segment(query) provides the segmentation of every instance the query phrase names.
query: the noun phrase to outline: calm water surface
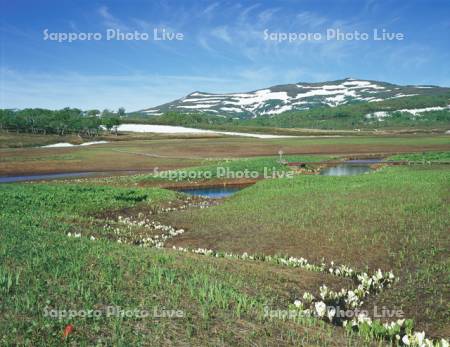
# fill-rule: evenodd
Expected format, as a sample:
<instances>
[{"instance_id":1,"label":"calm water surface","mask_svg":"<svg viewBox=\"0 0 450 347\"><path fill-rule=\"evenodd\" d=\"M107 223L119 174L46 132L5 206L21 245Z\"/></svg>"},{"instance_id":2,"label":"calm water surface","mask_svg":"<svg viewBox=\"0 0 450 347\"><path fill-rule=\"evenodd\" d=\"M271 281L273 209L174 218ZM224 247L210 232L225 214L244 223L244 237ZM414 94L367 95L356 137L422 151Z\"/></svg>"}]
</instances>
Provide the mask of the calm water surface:
<instances>
[{"instance_id":1,"label":"calm water surface","mask_svg":"<svg viewBox=\"0 0 450 347\"><path fill-rule=\"evenodd\" d=\"M380 163L384 160L379 158L375 158L373 159L362 159L348 160L343 163L333 167L328 167L324 168L320 171L320 175L327 176L350 176L362 174L373 171L373 169L369 166L375 164Z\"/></svg>"}]
</instances>

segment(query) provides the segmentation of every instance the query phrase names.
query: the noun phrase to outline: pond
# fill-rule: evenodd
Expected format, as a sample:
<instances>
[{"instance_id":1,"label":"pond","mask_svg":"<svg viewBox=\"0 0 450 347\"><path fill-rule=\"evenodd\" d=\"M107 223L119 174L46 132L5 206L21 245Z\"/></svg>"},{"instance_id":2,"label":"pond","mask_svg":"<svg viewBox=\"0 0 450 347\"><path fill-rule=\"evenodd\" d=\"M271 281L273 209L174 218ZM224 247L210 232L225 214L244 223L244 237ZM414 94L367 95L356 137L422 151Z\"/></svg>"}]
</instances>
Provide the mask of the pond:
<instances>
[{"instance_id":1,"label":"pond","mask_svg":"<svg viewBox=\"0 0 450 347\"><path fill-rule=\"evenodd\" d=\"M222 186L218 187L207 187L185 188L175 189L176 191L196 196L200 196L214 199L227 197L232 195L244 188L245 187L241 187Z\"/></svg>"},{"instance_id":2,"label":"pond","mask_svg":"<svg viewBox=\"0 0 450 347\"><path fill-rule=\"evenodd\" d=\"M368 172L372 171L374 170L369 167L369 165L354 165L343 164L333 167L328 167L321 170L320 171L320 175L327 176L350 176L362 174Z\"/></svg>"},{"instance_id":3,"label":"pond","mask_svg":"<svg viewBox=\"0 0 450 347\"><path fill-rule=\"evenodd\" d=\"M320 171L320 175L327 176L350 176L362 174L373 171L370 165L381 163L383 159L356 159L354 160L350 160L346 161L342 164L332 167L326 167Z\"/></svg>"}]
</instances>

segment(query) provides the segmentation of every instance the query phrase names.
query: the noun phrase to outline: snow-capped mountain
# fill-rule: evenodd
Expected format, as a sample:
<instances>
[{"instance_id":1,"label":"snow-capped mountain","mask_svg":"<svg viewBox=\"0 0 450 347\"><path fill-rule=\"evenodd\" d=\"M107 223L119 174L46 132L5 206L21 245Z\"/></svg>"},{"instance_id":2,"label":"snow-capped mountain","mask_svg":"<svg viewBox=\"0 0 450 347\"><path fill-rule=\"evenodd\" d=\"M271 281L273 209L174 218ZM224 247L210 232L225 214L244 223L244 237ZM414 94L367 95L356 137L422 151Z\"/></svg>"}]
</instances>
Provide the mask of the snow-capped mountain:
<instances>
[{"instance_id":1,"label":"snow-capped mountain","mask_svg":"<svg viewBox=\"0 0 450 347\"><path fill-rule=\"evenodd\" d=\"M360 102L372 102L417 95L430 95L450 90L450 88L446 88L425 85L421 86L402 86L383 82L346 78L347 79L317 83L303 83L280 85L245 93L237 93L215 94L196 91L183 98L155 107L142 110L141 112L148 115L160 115L165 112L174 111L185 113L200 112L212 114L219 116L229 116L241 118L254 118L261 115L274 116L287 111L304 110L319 107L333 107L345 104Z\"/></svg>"}]
</instances>

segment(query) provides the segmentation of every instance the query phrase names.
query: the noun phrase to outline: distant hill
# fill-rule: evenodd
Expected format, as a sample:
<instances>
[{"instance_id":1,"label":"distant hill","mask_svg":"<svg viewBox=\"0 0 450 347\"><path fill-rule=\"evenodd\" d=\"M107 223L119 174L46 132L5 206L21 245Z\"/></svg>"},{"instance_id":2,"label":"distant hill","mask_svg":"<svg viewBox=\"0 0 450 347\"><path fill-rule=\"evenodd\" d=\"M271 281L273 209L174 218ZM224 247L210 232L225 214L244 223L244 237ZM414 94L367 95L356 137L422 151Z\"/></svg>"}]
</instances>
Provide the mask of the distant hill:
<instances>
[{"instance_id":1,"label":"distant hill","mask_svg":"<svg viewBox=\"0 0 450 347\"><path fill-rule=\"evenodd\" d=\"M346 105L373 103L417 96L432 96L450 94L450 88L428 85L411 85L403 86L382 82L349 78L346 79L319 83L302 83L279 85L250 92L240 93L215 94L196 91L182 98L156 107L148 108L139 111L140 115L158 116L168 112L185 113L198 113L238 119L272 118L281 114L318 109L331 108ZM367 114L367 118L379 119L388 117L392 112ZM441 104L439 105L426 105L430 107L439 107L430 110L435 111L448 107ZM415 109L414 116L427 111Z\"/></svg>"}]
</instances>

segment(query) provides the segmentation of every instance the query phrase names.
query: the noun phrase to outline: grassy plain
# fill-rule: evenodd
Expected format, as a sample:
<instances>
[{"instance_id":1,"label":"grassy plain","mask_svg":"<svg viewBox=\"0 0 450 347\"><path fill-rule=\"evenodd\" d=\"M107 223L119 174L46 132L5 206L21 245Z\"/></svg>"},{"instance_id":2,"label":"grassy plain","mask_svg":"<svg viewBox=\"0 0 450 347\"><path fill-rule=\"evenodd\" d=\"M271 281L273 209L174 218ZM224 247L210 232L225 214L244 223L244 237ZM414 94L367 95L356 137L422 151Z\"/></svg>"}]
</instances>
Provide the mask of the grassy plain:
<instances>
[{"instance_id":1,"label":"grassy plain","mask_svg":"<svg viewBox=\"0 0 450 347\"><path fill-rule=\"evenodd\" d=\"M383 168L379 172L351 177L297 176L293 179L265 180L238 193L221 205L205 210L192 210L174 213L167 217L167 222L191 230L169 243L178 246L201 247L237 252L272 254L287 254L320 262L322 258L358 268L392 270L400 277L400 282L391 290L385 292L375 300L381 306L393 306L403 309L408 317L413 317L422 329L444 336L449 334L448 293L448 258L449 240L448 227L450 223L448 202L450 198L448 187L450 176L449 168L432 166L428 168L420 167Z\"/></svg>"},{"instance_id":2,"label":"grassy plain","mask_svg":"<svg viewBox=\"0 0 450 347\"><path fill-rule=\"evenodd\" d=\"M65 172L96 171L149 171L157 167L161 169L170 169L206 165L212 160L222 160L228 158L237 158L259 156L275 156L280 149L287 155L361 155L394 154L407 152L446 151L450 150L450 136L409 136L387 137L378 137L330 137L267 139L242 138L234 137L212 138L187 138L120 141L99 145L67 148L22 148L0 149L0 175Z\"/></svg>"},{"instance_id":3,"label":"grassy plain","mask_svg":"<svg viewBox=\"0 0 450 347\"><path fill-rule=\"evenodd\" d=\"M448 164L382 168L374 173L350 177L296 176L292 179L272 179L260 181L213 207L153 214L158 207L177 205L183 197L171 191L150 187L152 179L147 175L108 179L82 179L82 183L40 184L33 183L0 185L0 345L60 345L62 331L68 322L76 327L68 342L73 345L250 345L359 346L380 345L384 342L362 340L360 336L346 334L343 329L307 318L300 322L269 320L262 315L264 307L284 308L305 291L316 293L321 284L337 289L351 285L348 281L324 274L228 259L219 259L117 243L117 234L103 226L120 215L142 215L187 230L184 234L169 241L167 245L201 247L224 251L292 255L319 262L323 259L363 270L393 270L400 280L394 287L368 299L364 307L370 310L375 305L402 309L407 317L415 320L419 329L434 337L450 337L448 277L450 174ZM0 148L0 175L64 172L170 169L213 170L220 165L234 170L253 169L258 171L267 166L279 168L277 153L281 150L288 161L312 161L344 156L390 156L392 160L447 161L450 145L449 136L397 136L260 139L226 137L208 138L166 138L146 136L89 147L57 148ZM146 309L182 309L187 316L179 319L86 318L56 320L42 315L46 307L64 309L104 309L107 305ZM146 231L132 229L128 237L136 237ZM68 232L83 234L80 238L67 237Z\"/></svg>"},{"instance_id":4,"label":"grassy plain","mask_svg":"<svg viewBox=\"0 0 450 347\"><path fill-rule=\"evenodd\" d=\"M0 289L1 293L0 340L3 345L61 345L63 328L70 322L75 330L68 340L69 345L217 345L258 345L349 346L368 345L357 336L346 336L345 331L307 318L300 324L290 321L269 320L263 316L264 307L284 307L304 290L316 290L324 282L336 289L349 284L326 274L317 274L306 271L283 269L262 264L210 258L120 244L101 237L92 242L88 236L103 234L102 225L105 221L92 217L93 213L133 207L148 208L176 198L173 192L155 189L131 189L102 187L81 187L74 185L13 185L1 186L0 213ZM102 310L111 305L124 309L157 310L183 310L183 318L131 318L111 317L56 319L45 315L46 310ZM69 232L83 234L80 238L66 237Z\"/></svg>"}]
</instances>

